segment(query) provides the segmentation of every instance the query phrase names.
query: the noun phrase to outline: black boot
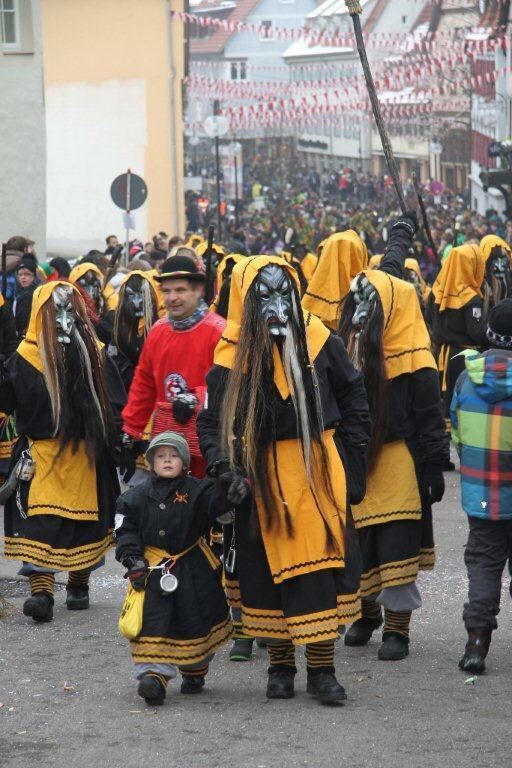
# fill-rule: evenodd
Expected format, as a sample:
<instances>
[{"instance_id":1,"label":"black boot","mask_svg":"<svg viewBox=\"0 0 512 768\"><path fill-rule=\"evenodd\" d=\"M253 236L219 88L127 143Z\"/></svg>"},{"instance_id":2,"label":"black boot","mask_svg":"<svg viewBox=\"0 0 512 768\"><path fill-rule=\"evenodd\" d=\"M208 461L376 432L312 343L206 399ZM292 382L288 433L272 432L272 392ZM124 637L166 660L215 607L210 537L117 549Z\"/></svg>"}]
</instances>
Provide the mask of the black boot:
<instances>
[{"instance_id":1,"label":"black boot","mask_svg":"<svg viewBox=\"0 0 512 768\"><path fill-rule=\"evenodd\" d=\"M461 670L474 673L483 673L485 670L485 659L488 653L492 634L491 630L487 629L468 629L468 640L466 645L464 654L458 665Z\"/></svg>"},{"instance_id":2,"label":"black boot","mask_svg":"<svg viewBox=\"0 0 512 768\"><path fill-rule=\"evenodd\" d=\"M393 633L386 633L383 637L383 641L380 646L378 652L378 656L379 660L384 660L395 661L405 659L409 654L409 640L401 635Z\"/></svg>"},{"instance_id":3,"label":"black boot","mask_svg":"<svg viewBox=\"0 0 512 768\"><path fill-rule=\"evenodd\" d=\"M312 671L308 669L307 682L307 692L317 698L321 703L326 704L343 703L347 698L346 691L342 685L336 679L334 672L320 671Z\"/></svg>"},{"instance_id":4,"label":"black boot","mask_svg":"<svg viewBox=\"0 0 512 768\"><path fill-rule=\"evenodd\" d=\"M194 694L201 693L204 687L205 683L205 678L202 674L201 676L189 676L183 677L181 688L181 694Z\"/></svg>"},{"instance_id":5,"label":"black boot","mask_svg":"<svg viewBox=\"0 0 512 768\"><path fill-rule=\"evenodd\" d=\"M24 615L32 617L34 621L41 623L50 622L53 618L53 612L54 598L47 594L42 592L34 594L24 602L23 609Z\"/></svg>"},{"instance_id":6,"label":"black boot","mask_svg":"<svg viewBox=\"0 0 512 768\"><path fill-rule=\"evenodd\" d=\"M157 678L151 675L143 675L140 679L138 687L138 695L145 699L146 703L151 706L162 705L165 699L166 693L165 688Z\"/></svg>"},{"instance_id":7,"label":"black boot","mask_svg":"<svg viewBox=\"0 0 512 768\"><path fill-rule=\"evenodd\" d=\"M229 660L240 662L250 661L252 657L253 644L254 640L253 638L235 638L229 653Z\"/></svg>"},{"instance_id":8,"label":"black boot","mask_svg":"<svg viewBox=\"0 0 512 768\"><path fill-rule=\"evenodd\" d=\"M375 619L368 619L362 618L353 623L350 628L346 633L344 637L344 644L347 646L365 646L369 641L374 631L378 629L382 624L382 617Z\"/></svg>"},{"instance_id":9,"label":"black boot","mask_svg":"<svg viewBox=\"0 0 512 768\"><path fill-rule=\"evenodd\" d=\"M68 585L66 587L67 596L66 597L66 607L70 610L84 610L89 608L89 587L86 585Z\"/></svg>"},{"instance_id":10,"label":"black boot","mask_svg":"<svg viewBox=\"0 0 512 768\"><path fill-rule=\"evenodd\" d=\"M281 666L277 667L270 667L268 671L268 681L266 693L267 698L274 699L288 699L293 698L295 694L294 689L294 685L295 669L291 667Z\"/></svg>"}]
</instances>

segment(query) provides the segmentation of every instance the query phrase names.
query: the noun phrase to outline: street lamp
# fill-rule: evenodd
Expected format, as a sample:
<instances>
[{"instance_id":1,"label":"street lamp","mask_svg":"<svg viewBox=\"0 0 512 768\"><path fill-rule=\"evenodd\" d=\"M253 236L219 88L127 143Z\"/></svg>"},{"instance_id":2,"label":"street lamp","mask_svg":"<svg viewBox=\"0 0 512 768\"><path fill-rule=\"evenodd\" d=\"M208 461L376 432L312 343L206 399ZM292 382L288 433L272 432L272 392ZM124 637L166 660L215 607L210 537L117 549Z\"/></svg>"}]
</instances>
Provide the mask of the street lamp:
<instances>
[{"instance_id":1,"label":"street lamp","mask_svg":"<svg viewBox=\"0 0 512 768\"><path fill-rule=\"evenodd\" d=\"M434 169L433 175L436 180L440 180L440 157L443 151L443 145L437 141L435 137L430 141L429 148L434 160L433 167L434 165L433 171Z\"/></svg>"},{"instance_id":2,"label":"street lamp","mask_svg":"<svg viewBox=\"0 0 512 768\"><path fill-rule=\"evenodd\" d=\"M224 116L218 115L212 115L205 119L203 126L206 133L209 137L215 139L216 180L217 212L217 218L218 240L220 241L222 237L222 230L221 211L220 206L221 202L220 189L220 164L219 139L227 133L229 126L228 121Z\"/></svg>"}]
</instances>

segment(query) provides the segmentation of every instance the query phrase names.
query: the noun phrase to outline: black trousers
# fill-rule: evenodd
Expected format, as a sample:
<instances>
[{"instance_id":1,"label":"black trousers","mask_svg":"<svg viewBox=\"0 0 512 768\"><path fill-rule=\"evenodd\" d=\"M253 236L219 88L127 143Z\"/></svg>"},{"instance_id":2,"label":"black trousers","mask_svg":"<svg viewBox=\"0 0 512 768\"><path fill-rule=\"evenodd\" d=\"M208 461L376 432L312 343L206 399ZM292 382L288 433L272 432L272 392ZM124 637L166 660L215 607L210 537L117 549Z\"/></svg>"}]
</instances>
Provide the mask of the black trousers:
<instances>
[{"instance_id":1,"label":"black trousers","mask_svg":"<svg viewBox=\"0 0 512 768\"><path fill-rule=\"evenodd\" d=\"M469 535L464 557L465 564L467 568L469 584L468 593L468 602L464 604L463 618L466 629L497 629L496 617L499 612L503 571L508 559L512 557L512 520L494 521L469 517Z\"/></svg>"}]
</instances>

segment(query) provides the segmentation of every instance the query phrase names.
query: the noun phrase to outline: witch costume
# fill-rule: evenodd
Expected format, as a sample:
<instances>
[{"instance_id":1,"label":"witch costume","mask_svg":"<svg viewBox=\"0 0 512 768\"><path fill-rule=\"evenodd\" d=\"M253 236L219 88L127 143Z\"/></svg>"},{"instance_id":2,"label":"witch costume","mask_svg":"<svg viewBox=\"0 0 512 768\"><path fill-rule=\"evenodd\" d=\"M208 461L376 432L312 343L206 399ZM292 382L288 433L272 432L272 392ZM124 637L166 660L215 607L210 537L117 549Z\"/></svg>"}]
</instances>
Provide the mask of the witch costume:
<instances>
[{"instance_id":1,"label":"witch costume","mask_svg":"<svg viewBox=\"0 0 512 768\"><path fill-rule=\"evenodd\" d=\"M115 367L104 352L87 318L85 306L77 289L68 283L57 281L40 286L35 293L27 336L5 365L0 390L0 410L14 414L18 437L11 460L10 473L20 471L20 460L32 462L33 478L17 479L13 491L5 503L5 558L24 561L20 574L29 576L32 596L25 604L24 612L38 621L49 621L52 617L54 573L61 570L69 572L67 603L69 609L88 608L88 581L91 570L99 565L112 542L114 510L119 488L113 456L115 433L120 426L120 412L125 402L125 392ZM64 317L61 325L56 324L56 316L60 311ZM53 339L51 334L44 318L48 318L53 327ZM77 360L73 374L70 370L73 360ZM65 304L59 309L56 305L61 298Z\"/></svg>"},{"instance_id":2,"label":"witch costume","mask_svg":"<svg viewBox=\"0 0 512 768\"><path fill-rule=\"evenodd\" d=\"M233 270L227 327L217 347L213 367L207 377L208 402L198 419L198 432L210 474L225 477L232 473L247 476L254 492L236 508L231 550L236 554L236 567L226 574L227 592L231 605L241 609L245 635L268 638L270 663L267 697L290 698L294 695L293 679L295 674L294 645L306 645L308 691L324 702L343 701L347 695L334 676L334 643L340 627L360 616L359 561L351 556L351 541L347 519L352 488L364 484L364 456L370 433L369 414L361 375L352 366L341 340L331 335L317 318L301 309L296 271L279 257L257 256L237 264ZM246 328L251 325L264 348L258 350ZM222 415L235 402L233 419ZM251 425L251 415L256 414L256 430ZM223 419L229 436L223 435ZM233 391L233 381L241 386ZM300 360L295 362L293 348Z\"/></svg>"}]
</instances>

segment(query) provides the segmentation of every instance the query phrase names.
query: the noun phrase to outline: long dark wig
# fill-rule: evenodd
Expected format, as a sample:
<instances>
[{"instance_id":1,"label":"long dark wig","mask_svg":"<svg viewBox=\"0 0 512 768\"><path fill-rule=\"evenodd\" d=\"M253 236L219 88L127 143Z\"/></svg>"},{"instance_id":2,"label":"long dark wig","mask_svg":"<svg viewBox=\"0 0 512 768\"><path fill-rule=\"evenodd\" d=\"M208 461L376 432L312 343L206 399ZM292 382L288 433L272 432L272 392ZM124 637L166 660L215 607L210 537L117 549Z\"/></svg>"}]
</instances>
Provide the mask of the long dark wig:
<instances>
[{"instance_id":1,"label":"long dark wig","mask_svg":"<svg viewBox=\"0 0 512 768\"><path fill-rule=\"evenodd\" d=\"M246 294L234 364L229 375L221 412L221 440L232 466L243 466L262 500L267 528L272 529L276 524L275 510L283 504L287 535L292 538L294 530L293 521L283 494L277 461L277 431L275 400L279 395L275 389L273 356L274 344L279 345L296 415L297 435L300 440L307 474L326 533L326 545L329 552L335 551L336 545L328 520L333 517L331 511L322 509L314 489L322 488L330 502L340 514L340 506L334 495L331 481L327 451L322 441L323 419L315 370L309 359L306 331L298 289L286 271L288 285L292 299L292 316L288 324L288 339L275 341L262 317L257 278ZM280 498L274 498L269 477L269 459L272 463Z\"/></svg>"},{"instance_id":2,"label":"long dark wig","mask_svg":"<svg viewBox=\"0 0 512 768\"><path fill-rule=\"evenodd\" d=\"M512 296L512 278L510 266L502 276L495 275L493 268L494 261L505 254L509 262L508 255L503 253L504 249L498 245L493 248L486 262L485 273L485 278L489 288L487 304L491 303L486 309L484 316L487 316L487 310L501 301Z\"/></svg>"},{"instance_id":3,"label":"long dark wig","mask_svg":"<svg viewBox=\"0 0 512 768\"><path fill-rule=\"evenodd\" d=\"M122 285L119 294L119 303L115 314L114 329L114 344L132 364L137 365L143 343L153 325L158 319L156 299L155 295L148 280L139 275L131 275ZM142 292L144 299L144 318L136 317L135 308L126 292L127 286L136 292ZM142 318L142 334L139 333L139 322Z\"/></svg>"},{"instance_id":4,"label":"long dark wig","mask_svg":"<svg viewBox=\"0 0 512 768\"><path fill-rule=\"evenodd\" d=\"M367 469L369 473L374 467L383 443L387 424L388 400L388 384L385 368L383 342L384 318L382 304L379 297L377 296L374 308L359 336L357 327L352 324L352 320L356 307L353 293L349 292L343 305L338 334L344 342L349 356L356 368L363 372L366 391L372 423L372 434L367 455Z\"/></svg>"},{"instance_id":5,"label":"long dark wig","mask_svg":"<svg viewBox=\"0 0 512 768\"><path fill-rule=\"evenodd\" d=\"M38 337L38 346L43 366L43 374L51 403L53 426L53 436L59 440L60 448L56 460L69 445L74 453L78 448L80 441L84 441L86 453L91 464L99 460L104 454L106 448L113 445L115 437L114 421L103 371L103 354L92 326L87 316L87 312L81 296L70 288L69 301L78 318L71 333L69 345L60 343L57 338L56 314L53 299L46 301L41 308L41 330Z\"/></svg>"}]
</instances>

